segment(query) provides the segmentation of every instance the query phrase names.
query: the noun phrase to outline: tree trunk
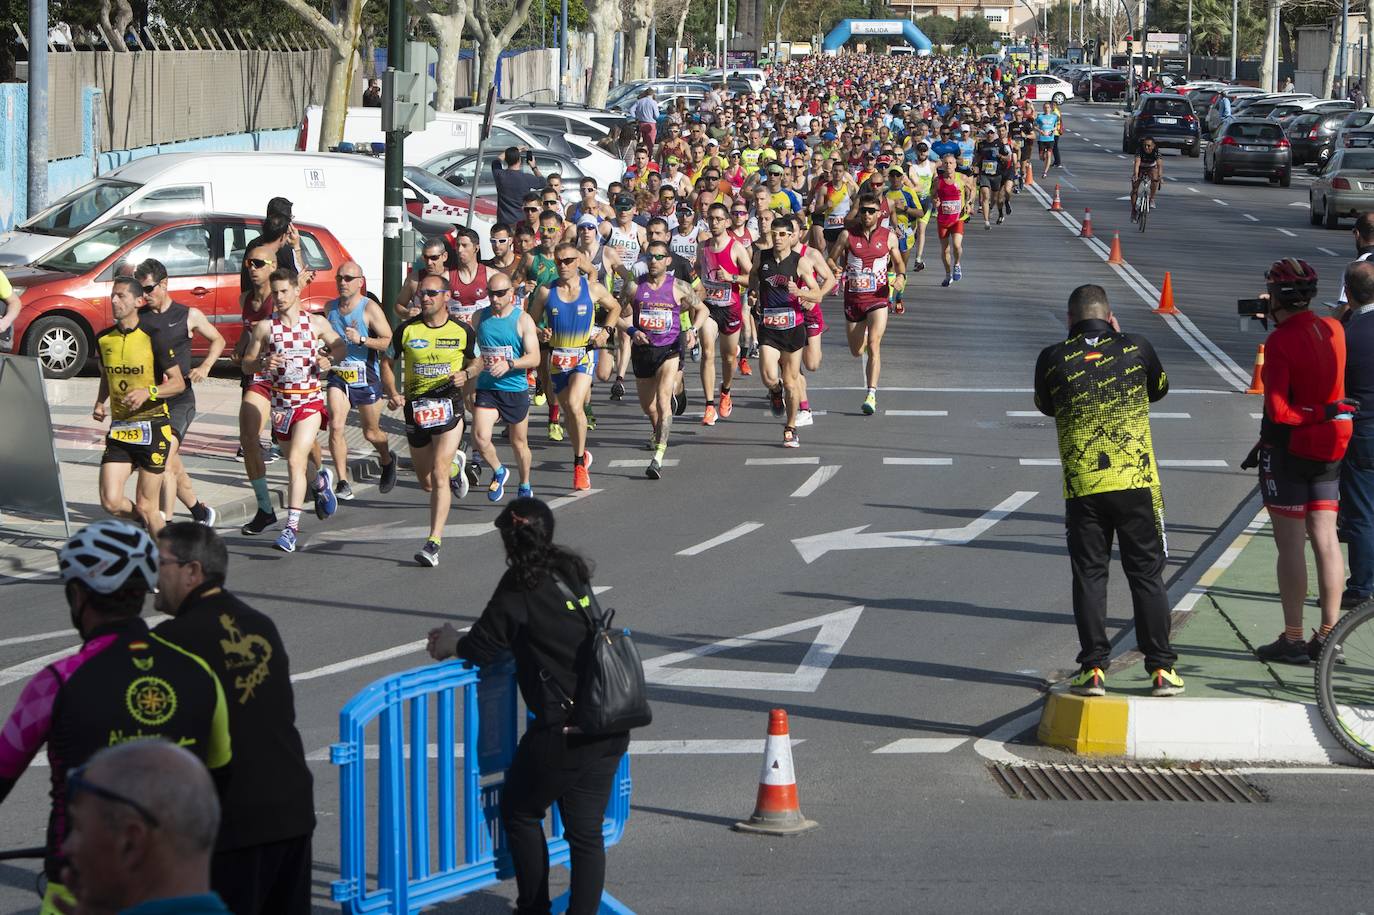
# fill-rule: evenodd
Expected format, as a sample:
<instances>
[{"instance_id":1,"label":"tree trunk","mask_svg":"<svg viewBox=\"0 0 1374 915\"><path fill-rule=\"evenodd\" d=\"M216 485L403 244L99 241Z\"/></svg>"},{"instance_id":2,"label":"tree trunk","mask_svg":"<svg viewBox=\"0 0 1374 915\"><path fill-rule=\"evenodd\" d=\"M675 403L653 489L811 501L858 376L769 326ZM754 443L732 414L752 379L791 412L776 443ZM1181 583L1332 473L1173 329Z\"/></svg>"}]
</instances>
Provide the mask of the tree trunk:
<instances>
[{"instance_id":1,"label":"tree trunk","mask_svg":"<svg viewBox=\"0 0 1374 915\"><path fill-rule=\"evenodd\" d=\"M684 3L677 23L674 47L674 56L671 76L675 77L681 74L684 68L682 58L685 52L683 45L683 40L685 28L685 22L691 7L690 3Z\"/></svg>"},{"instance_id":2,"label":"tree trunk","mask_svg":"<svg viewBox=\"0 0 1374 915\"><path fill-rule=\"evenodd\" d=\"M1266 25L1260 64L1259 81L1261 87L1271 92L1277 91L1277 63L1275 53L1280 14L1280 0L1266 0Z\"/></svg>"},{"instance_id":3,"label":"tree trunk","mask_svg":"<svg viewBox=\"0 0 1374 915\"><path fill-rule=\"evenodd\" d=\"M1281 20L1279 36L1280 38L1281 60L1293 65L1296 73L1296 59L1293 44L1293 27L1291 23Z\"/></svg>"},{"instance_id":4,"label":"tree trunk","mask_svg":"<svg viewBox=\"0 0 1374 915\"><path fill-rule=\"evenodd\" d=\"M481 97L485 98L487 88L494 85L497 66L501 55L513 36L524 24L528 18L532 0L515 0L515 4L499 30L495 26L495 19L490 0L482 0L474 4L472 14L469 18L474 25L480 39L480 56L478 88Z\"/></svg>"},{"instance_id":5,"label":"tree trunk","mask_svg":"<svg viewBox=\"0 0 1374 915\"><path fill-rule=\"evenodd\" d=\"M594 53L587 99L590 106L598 108L603 107L609 93L614 51L614 36L620 25L620 9L618 0L584 0L594 40Z\"/></svg>"},{"instance_id":6,"label":"tree trunk","mask_svg":"<svg viewBox=\"0 0 1374 915\"><path fill-rule=\"evenodd\" d=\"M1339 49L1339 24L1335 24L1330 41L1330 49L1326 66L1323 72L1323 95L1330 98L1338 97L1335 84L1337 76Z\"/></svg>"},{"instance_id":7,"label":"tree trunk","mask_svg":"<svg viewBox=\"0 0 1374 915\"><path fill-rule=\"evenodd\" d=\"M319 146L321 152L341 143L349 98L358 61L358 52L362 31L362 13L366 0L342 0L339 23L333 23L304 0L282 0L285 4L325 38L331 51L330 64L323 107Z\"/></svg>"},{"instance_id":8,"label":"tree trunk","mask_svg":"<svg viewBox=\"0 0 1374 915\"><path fill-rule=\"evenodd\" d=\"M436 102L438 111L450 112L455 109L455 105L458 59L464 27L468 18L468 0L451 0L446 9L440 4L438 9L432 4L423 0L417 5L438 38L438 61L436 77Z\"/></svg>"},{"instance_id":9,"label":"tree trunk","mask_svg":"<svg viewBox=\"0 0 1374 915\"><path fill-rule=\"evenodd\" d=\"M1374 45L1370 44L1374 36L1374 26L1371 22L1371 15L1374 11L1367 9L1364 17L1363 32L1363 60L1360 74L1362 91L1366 99L1365 105L1370 104L1367 100L1370 96L1371 88L1374 84Z\"/></svg>"},{"instance_id":10,"label":"tree trunk","mask_svg":"<svg viewBox=\"0 0 1374 915\"><path fill-rule=\"evenodd\" d=\"M627 54L626 80L644 79L646 75L645 59L647 52L649 27L654 15L654 0L633 0L630 6L630 20L625 39Z\"/></svg>"}]
</instances>

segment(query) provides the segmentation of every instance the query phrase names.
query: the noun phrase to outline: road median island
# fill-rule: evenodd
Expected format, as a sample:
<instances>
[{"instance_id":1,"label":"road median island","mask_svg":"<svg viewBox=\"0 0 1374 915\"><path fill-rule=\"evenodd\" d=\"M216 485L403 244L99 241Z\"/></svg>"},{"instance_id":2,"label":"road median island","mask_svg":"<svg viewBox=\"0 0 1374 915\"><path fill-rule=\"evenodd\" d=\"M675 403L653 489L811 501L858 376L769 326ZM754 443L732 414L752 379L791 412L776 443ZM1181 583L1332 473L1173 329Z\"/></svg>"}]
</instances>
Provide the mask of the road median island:
<instances>
[{"instance_id":1,"label":"road median island","mask_svg":"<svg viewBox=\"0 0 1374 915\"><path fill-rule=\"evenodd\" d=\"M1122 757L1142 761L1228 761L1258 763L1357 764L1326 729L1316 703L1314 684L1315 665L1266 664L1255 657L1253 647L1269 642L1283 626L1274 573L1276 550L1267 522L1239 535L1220 573L1204 575L1202 589L1184 623L1175 629L1172 642L1179 656L1176 670L1187 682L1184 696L1152 698L1149 680L1138 653L1123 657L1108 670L1106 697L1090 698L1069 694L1067 682L1056 685L1047 695L1037 732L1039 742L1084 756ZM1310 594L1304 617L1308 628L1316 628L1316 570L1309 568Z\"/></svg>"}]
</instances>

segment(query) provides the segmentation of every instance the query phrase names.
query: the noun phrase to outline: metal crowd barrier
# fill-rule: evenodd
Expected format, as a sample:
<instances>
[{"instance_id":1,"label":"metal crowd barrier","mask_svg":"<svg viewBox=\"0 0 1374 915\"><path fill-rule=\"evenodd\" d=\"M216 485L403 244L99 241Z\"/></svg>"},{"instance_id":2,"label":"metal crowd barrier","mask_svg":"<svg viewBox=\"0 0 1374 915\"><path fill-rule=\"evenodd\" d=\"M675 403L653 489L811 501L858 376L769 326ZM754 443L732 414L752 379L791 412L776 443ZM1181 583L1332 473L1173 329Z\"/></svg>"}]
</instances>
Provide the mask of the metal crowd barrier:
<instances>
[{"instance_id":1,"label":"metal crowd barrier","mask_svg":"<svg viewBox=\"0 0 1374 915\"><path fill-rule=\"evenodd\" d=\"M330 761L340 768L341 878L332 884L332 897L350 915L369 913L406 915L511 878L513 871L500 820L500 794L516 745L520 714L513 662L490 666L480 672L459 661L451 661L388 676L364 688L340 711L340 742L330 746ZM620 841L628 818L631 786L628 754L621 762L602 829L608 846ZM555 806L548 846L551 865L567 865L570 850ZM634 914L608 894L602 894L601 913ZM376 753L364 742L369 724L378 722ZM554 902L555 913L567 909L566 894ZM369 797L369 782L376 782L376 797Z\"/></svg>"}]
</instances>

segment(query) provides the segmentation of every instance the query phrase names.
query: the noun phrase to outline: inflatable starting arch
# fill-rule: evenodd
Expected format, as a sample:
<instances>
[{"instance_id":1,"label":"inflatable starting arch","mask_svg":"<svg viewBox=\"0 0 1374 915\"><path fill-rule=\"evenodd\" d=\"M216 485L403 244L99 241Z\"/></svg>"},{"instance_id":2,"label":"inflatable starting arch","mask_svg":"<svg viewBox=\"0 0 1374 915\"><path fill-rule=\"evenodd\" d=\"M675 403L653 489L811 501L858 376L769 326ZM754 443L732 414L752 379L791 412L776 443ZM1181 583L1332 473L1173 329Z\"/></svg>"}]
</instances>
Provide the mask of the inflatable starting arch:
<instances>
[{"instance_id":1,"label":"inflatable starting arch","mask_svg":"<svg viewBox=\"0 0 1374 915\"><path fill-rule=\"evenodd\" d=\"M873 20L845 19L838 23L824 38L822 47L825 52L833 52L837 50L854 36L873 35L901 35L915 50L917 54L924 55L931 53L932 43L924 33L913 23L907 20Z\"/></svg>"}]
</instances>

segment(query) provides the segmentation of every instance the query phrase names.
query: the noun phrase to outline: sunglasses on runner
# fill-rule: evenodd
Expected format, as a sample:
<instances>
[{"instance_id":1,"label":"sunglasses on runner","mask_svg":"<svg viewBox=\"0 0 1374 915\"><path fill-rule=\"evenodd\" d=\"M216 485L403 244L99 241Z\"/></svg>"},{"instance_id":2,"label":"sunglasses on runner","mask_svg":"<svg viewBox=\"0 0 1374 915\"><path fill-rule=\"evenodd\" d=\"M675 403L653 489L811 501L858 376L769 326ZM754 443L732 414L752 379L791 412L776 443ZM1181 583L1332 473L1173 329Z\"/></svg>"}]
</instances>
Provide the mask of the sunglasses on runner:
<instances>
[{"instance_id":1,"label":"sunglasses on runner","mask_svg":"<svg viewBox=\"0 0 1374 915\"><path fill-rule=\"evenodd\" d=\"M875 214L879 212L879 209L874 207L860 207L860 212L864 214Z\"/></svg>"},{"instance_id":2,"label":"sunglasses on runner","mask_svg":"<svg viewBox=\"0 0 1374 915\"><path fill-rule=\"evenodd\" d=\"M276 262L273 260L267 260L256 258L252 258L245 261L249 266L256 269L261 269L268 266L275 266Z\"/></svg>"},{"instance_id":3,"label":"sunglasses on runner","mask_svg":"<svg viewBox=\"0 0 1374 915\"><path fill-rule=\"evenodd\" d=\"M668 259L671 255L660 253L651 253L647 255L650 260L659 261Z\"/></svg>"},{"instance_id":4,"label":"sunglasses on runner","mask_svg":"<svg viewBox=\"0 0 1374 915\"><path fill-rule=\"evenodd\" d=\"M512 287L507 287L500 289L493 289L489 287L488 290L488 294L489 298L493 298L502 297L511 292L512 292Z\"/></svg>"},{"instance_id":5,"label":"sunglasses on runner","mask_svg":"<svg viewBox=\"0 0 1374 915\"><path fill-rule=\"evenodd\" d=\"M79 794L84 792L110 802L122 804L131 808L150 826L156 828L160 826L158 819L140 802L85 779L86 764L68 770L66 777L66 790L68 804Z\"/></svg>"},{"instance_id":6,"label":"sunglasses on runner","mask_svg":"<svg viewBox=\"0 0 1374 915\"><path fill-rule=\"evenodd\" d=\"M361 279L361 275L349 275L342 273L336 275L336 281L343 283L349 283Z\"/></svg>"},{"instance_id":7,"label":"sunglasses on runner","mask_svg":"<svg viewBox=\"0 0 1374 915\"><path fill-rule=\"evenodd\" d=\"M151 294L155 290L159 284L155 284L151 285L142 285L141 287L145 295Z\"/></svg>"},{"instance_id":8,"label":"sunglasses on runner","mask_svg":"<svg viewBox=\"0 0 1374 915\"><path fill-rule=\"evenodd\" d=\"M418 291L420 295L427 298L437 297L445 293L445 290L441 289L426 289Z\"/></svg>"},{"instance_id":9,"label":"sunglasses on runner","mask_svg":"<svg viewBox=\"0 0 1374 915\"><path fill-rule=\"evenodd\" d=\"M566 258L556 258L558 265L567 266L574 264L578 261L578 257L570 257Z\"/></svg>"},{"instance_id":10,"label":"sunglasses on runner","mask_svg":"<svg viewBox=\"0 0 1374 915\"><path fill-rule=\"evenodd\" d=\"M524 212L532 212L536 213L540 211L538 206L528 206L523 208Z\"/></svg>"},{"instance_id":11,"label":"sunglasses on runner","mask_svg":"<svg viewBox=\"0 0 1374 915\"><path fill-rule=\"evenodd\" d=\"M439 253L437 254L427 254L423 255L425 260L431 262L436 262L442 260L447 256L443 253Z\"/></svg>"}]
</instances>

